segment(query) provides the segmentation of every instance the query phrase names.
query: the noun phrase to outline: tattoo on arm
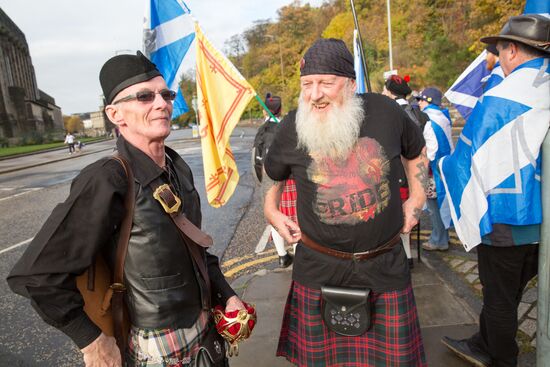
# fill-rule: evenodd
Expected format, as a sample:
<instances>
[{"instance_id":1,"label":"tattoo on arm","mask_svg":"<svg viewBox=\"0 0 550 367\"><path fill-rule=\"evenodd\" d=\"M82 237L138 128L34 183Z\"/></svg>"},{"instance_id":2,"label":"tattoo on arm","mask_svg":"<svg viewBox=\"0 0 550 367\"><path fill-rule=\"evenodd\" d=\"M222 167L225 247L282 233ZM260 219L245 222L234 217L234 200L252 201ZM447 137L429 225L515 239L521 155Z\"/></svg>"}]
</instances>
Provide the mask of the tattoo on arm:
<instances>
[{"instance_id":1,"label":"tattoo on arm","mask_svg":"<svg viewBox=\"0 0 550 367\"><path fill-rule=\"evenodd\" d=\"M420 219L422 212L423 211L419 208L414 208L413 217L418 220Z\"/></svg>"},{"instance_id":2,"label":"tattoo on arm","mask_svg":"<svg viewBox=\"0 0 550 367\"><path fill-rule=\"evenodd\" d=\"M262 193L264 198L269 190L274 186L279 186L279 190L278 188L279 193L282 193L283 189L283 185L281 185L281 181L275 181L273 180L264 172L262 179L261 188L262 186Z\"/></svg>"},{"instance_id":3,"label":"tattoo on arm","mask_svg":"<svg viewBox=\"0 0 550 367\"><path fill-rule=\"evenodd\" d=\"M424 159L417 164L417 167L419 171L415 176L418 179L422 186L425 192L428 188L429 183L428 178L428 170L425 164L425 163ZM425 156L425 153L422 154Z\"/></svg>"}]
</instances>

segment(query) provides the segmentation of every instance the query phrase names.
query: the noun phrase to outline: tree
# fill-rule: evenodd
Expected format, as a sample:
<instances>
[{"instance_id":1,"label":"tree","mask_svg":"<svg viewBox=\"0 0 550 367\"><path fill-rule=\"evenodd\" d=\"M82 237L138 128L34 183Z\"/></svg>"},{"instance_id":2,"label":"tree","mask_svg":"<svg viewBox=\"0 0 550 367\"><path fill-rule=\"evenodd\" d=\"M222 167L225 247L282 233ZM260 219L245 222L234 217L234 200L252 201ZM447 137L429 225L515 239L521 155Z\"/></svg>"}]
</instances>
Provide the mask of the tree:
<instances>
[{"instance_id":1,"label":"tree","mask_svg":"<svg viewBox=\"0 0 550 367\"><path fill-rule=\"evenodd\" d=\"M72 115L70 116L63 116L64 127L66 131L72 133L76 133L82 131L84 128L83 123L81 119L78 115Z\"/></svg>"}]
</instances>

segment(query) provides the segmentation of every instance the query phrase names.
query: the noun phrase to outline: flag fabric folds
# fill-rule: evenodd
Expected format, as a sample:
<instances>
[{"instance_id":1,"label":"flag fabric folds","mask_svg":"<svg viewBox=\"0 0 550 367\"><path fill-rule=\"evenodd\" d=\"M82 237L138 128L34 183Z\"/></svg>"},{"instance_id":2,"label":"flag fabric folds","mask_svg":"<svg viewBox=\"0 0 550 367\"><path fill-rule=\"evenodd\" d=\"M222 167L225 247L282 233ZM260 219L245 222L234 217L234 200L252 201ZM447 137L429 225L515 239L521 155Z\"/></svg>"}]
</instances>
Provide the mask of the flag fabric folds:
<instances>
[{"instance_id":1,"label":"flag fabric folds","mask_svg":"<svg viewBox=\"0 0 550 367\"><path fill-rule=\"evenodd\" d=\"M550 17L550 1L546 0L527 0L526 3L524 10L524 14L538 14Z\"/></svg>"},{"instance_id":2,"label":"flag fabric folds","mask_svg":"<svg viewBox=\"0 0 550 367\"><path fill-rule=\"evenodd\" d=\"M456 108L465 120L467 120L476 104L478 99L483 93L483 81L490 73L487 69L487 65L486 58L487 52L485 49L460 76L444 95Z\"/></svg>"},{"instance_id":3,"label":"flag fabric folds","mask_svg":"<svg viewBox=\"0 0 550 367\"><path fill-rule=\"evenodd\" d=\"M487 52L485 49L460 76L444 95L456 108L466 121L467 120L476 104L478 98L483 94L483 86L490 73L487 69L486 56ZM550 17L550 0L527 0L523 14L538 14Z\"/></svg>"},{"instance_id":4,"label":"flag fabric folds","mask_svg":"<svg viewBox=\"0 0 550 367\"><path fill-rule=\"evenodd\" d=\"M179 85L184 69L182 62L195 37L193 27L193 21L190 15L190 10L182 0L150 0L149 14L146 14L144 28L143 40L145 53L157 67L163 76L169 88L177 93L174 103L173 117L176 117L188 111L189 109L184 99L181 91Z\"/></svg>"},{"instance_id":5,"label":"flag fabric folds","mask_svg":"<svg viewBox=\"0 0 550 367\"><path fill-rule=\"evenodd\" d=\"M256 94L252 87L224 55L214 48L204 35L197 22L195 26L196 40L196 68L197 96L204 170L207 198L210 205L217 208L225 204L234 191L238 183L239 177L235 160L229 144L231 134L247 105Z\"/></svg>"},{"instance_id":6,"label":"flag fabric folds","mask_svg":"<svg viewBox=\"0 0 550 367\"><path fill-rule=\"evenodd\" d=\"M357 86L356 93L361 94L366 93L365 78L362 61L362 55L361 51L359 47L359 42L357 41L358 37L358 33L357 30L354 30L353 44L354 56L354 66L356 77L356 82Z\"/></svg>"},{"instance_id":7,"label":"flag fabric folds","mask_svg":"<svg viewBox=\"0 0 550 367\"><path fill-rule=\"evenodd\" d=\"M442 180L449 198L451 214L457 235L468 251L481 242L481 237L492 232L492 223L500 223L514 225L540 224L542 219L540 169L541 158L540 149L550 124L550 58L537 58L521 65L505 78L496 78L485 92L473 111L462 132L453 155L440 159L439 164Z\"/></svg>"}]
</instances>

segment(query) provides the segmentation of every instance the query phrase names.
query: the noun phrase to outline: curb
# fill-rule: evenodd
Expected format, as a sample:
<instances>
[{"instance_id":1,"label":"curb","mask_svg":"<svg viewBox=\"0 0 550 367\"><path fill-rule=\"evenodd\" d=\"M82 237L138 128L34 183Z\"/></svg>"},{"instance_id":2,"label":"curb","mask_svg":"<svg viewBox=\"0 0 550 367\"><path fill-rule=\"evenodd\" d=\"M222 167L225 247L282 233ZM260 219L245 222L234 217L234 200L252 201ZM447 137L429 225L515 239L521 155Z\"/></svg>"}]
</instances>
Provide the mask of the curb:
<instances>
[{"instance_id":1,"label":"curb","mask_svg":"<svg viewBox=\"0 0 550 367\"><path fill-rule=\"evenodd\" d=\"M40 150L27 153L24 153L0 157L0 161L8 160L28 156L36 155L44 153L67 149L66 145L59 147L46 149L44 150ZM113 139L100 139L102 140L97 140L87 143L85 143L86 147L88 145L94 145L92 144L108 141Z\"/></svg>"}]
</instances>

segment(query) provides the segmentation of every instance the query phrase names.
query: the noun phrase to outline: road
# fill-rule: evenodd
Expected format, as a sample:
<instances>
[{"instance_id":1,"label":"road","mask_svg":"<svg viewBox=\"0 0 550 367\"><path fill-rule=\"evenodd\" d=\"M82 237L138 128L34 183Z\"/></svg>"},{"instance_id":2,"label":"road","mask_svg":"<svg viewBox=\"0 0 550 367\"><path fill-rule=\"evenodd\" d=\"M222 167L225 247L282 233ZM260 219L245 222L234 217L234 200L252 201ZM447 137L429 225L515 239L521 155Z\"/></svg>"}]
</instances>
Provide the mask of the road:
<instances>
[{"instance_id":1,"label":"road","mask_svg":"<svg viewBox=\"0 0 550 367\"><path fill-rule=\"evenodd\" d=\"M81 155L75 155L66 160L68 153L64 150L41 155L22 157L3 162L0 166L17 169L17 165L31 165L38 161L38 166L6 173L0 175L0 315L1 322L0 335L0 366L82 366L80 353L68 338L53 328L45 324L36 314L27 300L10 292L5 281L7 274L57 203L63 201L69 191L71 181L82 168L100 158L112 153L115 141L106 141L85 147ZM191 130L174 131L166 143L176 150L189 164L194 174L196 187L202 199L201 205L203 212L203 229L216 240L211 252L221 257L224 253L233 236L237 225L251 202L254 182L251 175L250 152L255 132L254 128L237 128L232 137L231 144L241 176L238 187L227 205L219 209L214 209L207 204L204 189L204 179L200 143L197 139L191 139Z\"/></svg>"}]
</instances>

